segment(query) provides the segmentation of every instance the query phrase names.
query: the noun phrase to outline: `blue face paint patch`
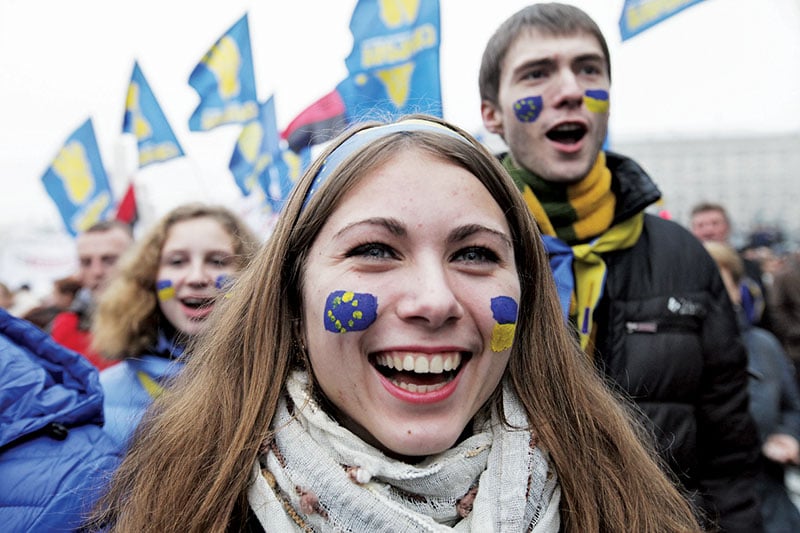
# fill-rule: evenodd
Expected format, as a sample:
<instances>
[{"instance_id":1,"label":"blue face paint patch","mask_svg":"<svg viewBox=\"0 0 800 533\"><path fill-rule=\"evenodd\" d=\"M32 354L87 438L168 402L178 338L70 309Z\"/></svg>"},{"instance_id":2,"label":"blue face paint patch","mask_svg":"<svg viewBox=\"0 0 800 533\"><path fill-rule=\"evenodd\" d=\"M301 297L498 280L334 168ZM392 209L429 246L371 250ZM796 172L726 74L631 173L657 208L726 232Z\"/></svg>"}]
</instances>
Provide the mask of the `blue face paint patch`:
<instances>
[{"instance_id":1,"label":"blue face paint patch","mask_svg":"<svg viewBox=\"0 0 800 533\"><path fill-rule=\"evenodd\" d=\"M493 352L500 352L508 349L512 346L515 334L518 308L517 302L513 298L506 296L499 296L491 299L491 308L494 320L497 322L494 326L492 333L491 344L491 348Z\"/></svg>"},{"instance_id":2,"label":"blue face paint patch","mask_svg":"<svg viewBox=\"0 0 800 533\"><path fill-rule=\"evenodd\" d=\"M609 109L609 95L608 91L600 89L595 90L585 90L584 103L589 111L596 113L606 113Z\"/></svg>"},{"instance_id":3,"label":"blue face paint patch","mask_svg":"<svg viewBox=\"0 0 800 533\"><path fill-rule=\"evenodd\" d=\"M217 276L215 283L215 287L221 291L225 291L229 290L232 285L234 280L231 276L224 274Z\"/></svg>"},{"instance_id":4,"label":"blue face paint patch","mask_svg":"<svg viewBox=\"0 0 800 533\"><path fill-rule=\"evenodd\" d=\"M335 291L329 295L325 305L324 320L325 330L337 333L341 333L364 330L374 322L377 316L377 297L368 293L357 293L349 291Z\"/></svg>"},{"instance_id":5,"label":"blue face paint patch","mask_svg":"<svg viewBox=\"0 0 800 533\"><path fill-rule=\"evenodd\" d=\"M526 123L531 123L537 120L541 112L543 105L542 96L531 96L517 100L513 105L515 115L519 121Z\"/></svg>"},{"instance_id":6,"label":"blue face paint patch","mask_svg":"<svg viewBox=\"0 0 800 533\"><path fill-rule=\"evenodd\" d=\"M172 281L167 279L163 280L158 280L156 283L156 291L158 299L162 301L166 301L171 299L175 297L175 290L173 286Z\"/></svg>"}]
</instances>

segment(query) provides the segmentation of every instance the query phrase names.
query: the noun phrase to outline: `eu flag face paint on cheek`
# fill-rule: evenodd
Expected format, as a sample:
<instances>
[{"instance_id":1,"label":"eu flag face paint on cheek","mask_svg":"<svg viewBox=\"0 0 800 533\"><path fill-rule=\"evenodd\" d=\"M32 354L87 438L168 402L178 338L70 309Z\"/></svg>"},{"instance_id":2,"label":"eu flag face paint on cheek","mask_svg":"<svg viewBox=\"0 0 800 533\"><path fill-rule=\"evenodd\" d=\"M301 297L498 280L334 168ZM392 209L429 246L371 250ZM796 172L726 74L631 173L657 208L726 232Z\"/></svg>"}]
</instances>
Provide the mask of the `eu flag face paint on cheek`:
<instances>
[{"instance_id":1,"label":"eu flag face paint on cheek","mask_svg":"<svg viewBox=\"0 0 800 533\"><path fill-rule=\"evenodd\" d=\"M324 318L325 330L337 333L341 333L364 330L374 322L377 316L377 297L368 293L357 293L350 291L334 291L328 296L325 307Z\"/></svg>"},{"instance_id":2,"label":"eu flag face paint on cheek","mask_svg":"<svg viewBox=\"0 0 800 533\"><path fill-rule=\"evenodd\" d=\"M520 122L527 123L531 123L537 120L541 112L543 104L541 96L530 96L518 100L513 104L513 108L515 115Z\"/></svg>"},{"instance_id":3,"label":"eu flag face paint on cheek","mask_svg":"<svg viewBox=\"0 0 800 533\"><path fill-rule=\"evenodd\" d=\"M493 328L491 342L491 348L493 352L500 352L510 348L512 346L515 332L518 308L517 303L513 298L506 296L499 296L491 299L491 308L494 319L496 323Z\"/></svg>"},{"instance_id":4,"label":"eu flag face paint on cheek","mask_svg":"<svg viewBox=\"0 0 800 533\"><path fill-rule=\"evenodd\" d=\"M165 279L163 280L158 280L156 283L156 288L157 296L160 301L166 301L175 298L175 288L174 288L171 280Z\"/></svg>"},{"instance_id":5,"label":"eu flag face paint on cheek","mask_svg":"<svg viewBox=\"0 0 800 533\"><path fill-rule=\"evenodd\" d=\"M596 113L605 113L609 111L609 95L608 91L597 89L599 90L585 90L584 103L589 111Z\"/></svg>"}]
</instances>

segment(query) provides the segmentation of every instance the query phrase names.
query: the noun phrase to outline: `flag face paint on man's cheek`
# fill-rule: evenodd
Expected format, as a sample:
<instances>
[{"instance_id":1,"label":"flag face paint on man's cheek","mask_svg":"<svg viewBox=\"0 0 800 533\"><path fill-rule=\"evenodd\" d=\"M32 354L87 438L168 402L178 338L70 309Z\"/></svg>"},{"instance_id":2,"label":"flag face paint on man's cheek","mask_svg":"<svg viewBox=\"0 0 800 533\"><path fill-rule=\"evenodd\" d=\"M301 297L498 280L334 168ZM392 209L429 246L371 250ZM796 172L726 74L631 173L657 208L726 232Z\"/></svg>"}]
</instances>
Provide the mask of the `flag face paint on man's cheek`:
<instances>
[{"instance_id":1,"label":"flag face paint on man's cheek","mask_svg":"<svg viewBox=\"0 0 800 533\"><path fill-rule=\"evenodd\" d=\"M167 301L173 299L175 296L175 289L171 280L167 279L163 279L156 282L156 290L157 296L160 301Z\"/></svg>"},{"instance_id":2,"label":"flag face paint on man's cheek","mask_svg":"<svg viewBox=\"0 0 800 533\"><path fill-rule=\"evenodd\" d=\"M586 90L583 100L586 107L589 111L596 113L605 113L609 111L609 95L608 91L600 89L595 90Z\"/></svg>"},{"instance_id":3,"label":"flag face paint on man's cheek","mask_svg":"<svg viewBox=\"0 0 800 533\"><path fill-rule=\"evenodd\" d=\"M326 330L335 333L342 333L356 331L361 331L369 327L377 317L377 297L368 293L358 293L350 291L334 291L328 296L323 317Z\"/></svg>"},{"instance_id":4,"label":"flag face paint on man's cheek","mask_svg":"<svg viewBox=\"0 0 800 533\"><path fill-rule=\"evenodd\" d=\"M543 104L542 97L540 96L529 96L517 100L513 105L515 115L520 122L527 123L531 123L537 120L541 112Z\"/></svg>"},{"instance_id":5,"label":"flag face paint on man's cheek","mask_svg":"<svg viewBox=\"0 0 800 533\"><path fill-rule=\"evenodd\" d=\"M508 349L512 346L515 334L518 307L517 303L513 298L506 296L499 296L491 299L491 308L494 319L496 323L493 328L491 342L491 348L493 352L501 352Z\"/></svg>"}]
</instances>

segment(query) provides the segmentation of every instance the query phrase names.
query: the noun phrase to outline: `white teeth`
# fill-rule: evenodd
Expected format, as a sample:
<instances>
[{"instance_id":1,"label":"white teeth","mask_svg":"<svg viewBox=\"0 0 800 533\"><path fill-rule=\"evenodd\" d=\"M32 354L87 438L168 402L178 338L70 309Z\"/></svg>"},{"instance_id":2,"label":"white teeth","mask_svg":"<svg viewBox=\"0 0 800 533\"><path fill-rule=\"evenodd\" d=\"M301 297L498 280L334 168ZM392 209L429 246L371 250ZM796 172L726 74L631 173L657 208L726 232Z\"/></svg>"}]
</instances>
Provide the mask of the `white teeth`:
<instances>
[{"instance_id":1,"label":"white teeth","mask_svg":"<svg viewBox=\"0 0 800 533\"><path fill-rule=\"evenodd\" d=\"M426 355L405 353L407 354L385 354L378 356L375 360L376 364L390 368L403 371L412 371L419 374L427 374L431 373L435 374L458 369L461 363L461 354L457 353L449 354L445 355L437 354L429 358Z\"/></svg>"},{"instance_id":2,"label":"white teeth","mask_svg":"<svg viewBox=\"0 0 800 533\"><path fill-rule=\"evenodd\" d=\"M429 364L429 372L438 374L443 372L443 359L441 355L435 355L431 360Z\"/></svg>"},{"instance_id":3,"label":"white teeth","mask_svg":"<svg viewBox=\"0 0 800 533\"><path fill-rule=\"evenodd\" d=\"M574 124L563 124L555 128L555 130L560 131L573 131L577 130L582 129L580 125Z\"/></svg>"},{"instance_id":4,"label":"white teeth","mask_svg":"<svg viewBox=\"0 0 800 533\"><path fill-rule=\"evenodd\" d=\"M446 385L446 383L442 383L431 385L418 385L409 383L405 383L394 380L391 382L396 386L407 391L417 393L427 393L435 391L440 389Z\"/></svg>"}]
</instances>

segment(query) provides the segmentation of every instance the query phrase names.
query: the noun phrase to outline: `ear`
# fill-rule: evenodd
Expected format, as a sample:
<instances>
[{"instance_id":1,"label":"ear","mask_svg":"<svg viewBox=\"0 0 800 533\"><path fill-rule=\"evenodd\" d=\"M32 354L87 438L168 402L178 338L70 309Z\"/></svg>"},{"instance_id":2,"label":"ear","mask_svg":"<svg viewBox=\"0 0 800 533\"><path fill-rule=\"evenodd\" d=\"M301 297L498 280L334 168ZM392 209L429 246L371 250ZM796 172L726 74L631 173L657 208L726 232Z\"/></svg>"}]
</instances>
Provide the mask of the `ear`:
<instances>
[{"instance_id":1,"label":"ear","mask_svg":"<svg viewBox=\"0 0 800 533\"><path fill-rule=\"evenodd\" d=\"M503 129L502 114L499 108L494 104L484 99L481 103L481 113L484 125L489 132L499 135L503 137L504 132Z\"/></svg>"}]
</instances>

